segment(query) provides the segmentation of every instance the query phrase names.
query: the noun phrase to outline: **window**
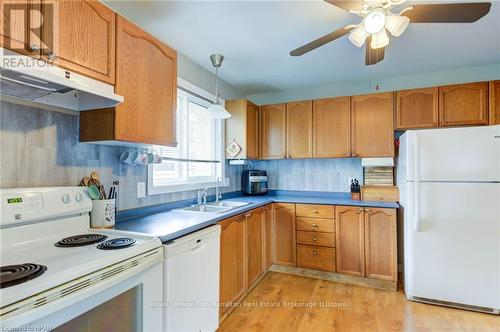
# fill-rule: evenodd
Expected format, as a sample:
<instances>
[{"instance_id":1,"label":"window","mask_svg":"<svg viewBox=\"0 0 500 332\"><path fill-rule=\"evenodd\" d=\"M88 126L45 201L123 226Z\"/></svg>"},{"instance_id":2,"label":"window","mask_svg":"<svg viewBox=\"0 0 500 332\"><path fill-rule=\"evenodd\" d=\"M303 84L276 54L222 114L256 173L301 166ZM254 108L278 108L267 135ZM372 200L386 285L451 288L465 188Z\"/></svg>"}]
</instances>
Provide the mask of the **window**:
<instances>
[{"instance_id":1,"label":"window","mask_svg":"<svg viewBox=\"0 0 500 332\"><path fill-rule=\"evenodd\" d=\"M224 168L223 149L223 127L222 120L210 119L207 115L207 109L211 104L214 96L189 83L179 79L179 86L177 92L177 147L154 147L164 157L190 160L188 161L175 161L165 160L160 164L149 165L148 176L148 194L156 194L206 188L213 185L218 177L223 177ZM220 161L218 162L207 162L206 161ZM204 160L205 162L201 162L196 160Z\"/></svg>"}]
</instances>

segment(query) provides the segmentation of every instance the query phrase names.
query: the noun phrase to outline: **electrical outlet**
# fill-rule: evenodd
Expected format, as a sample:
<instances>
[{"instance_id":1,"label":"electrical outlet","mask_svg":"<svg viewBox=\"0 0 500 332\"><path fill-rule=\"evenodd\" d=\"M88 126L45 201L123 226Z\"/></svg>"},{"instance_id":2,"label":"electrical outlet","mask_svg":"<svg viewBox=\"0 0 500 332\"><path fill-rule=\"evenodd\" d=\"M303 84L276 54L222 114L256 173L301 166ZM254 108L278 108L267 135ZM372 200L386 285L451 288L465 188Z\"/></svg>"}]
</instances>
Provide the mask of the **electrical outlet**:
<instances>
[{"instance_id":1,"label":"electrical outlet","mask_svg":"<svg viewBox=\"0 0 500 332\"><path fill-rule=\"evenodd\" d=\"M142 198L146 197L146 186L145 182L138 182L137 185L137 198Z\"/></svg>"}]
</instances>

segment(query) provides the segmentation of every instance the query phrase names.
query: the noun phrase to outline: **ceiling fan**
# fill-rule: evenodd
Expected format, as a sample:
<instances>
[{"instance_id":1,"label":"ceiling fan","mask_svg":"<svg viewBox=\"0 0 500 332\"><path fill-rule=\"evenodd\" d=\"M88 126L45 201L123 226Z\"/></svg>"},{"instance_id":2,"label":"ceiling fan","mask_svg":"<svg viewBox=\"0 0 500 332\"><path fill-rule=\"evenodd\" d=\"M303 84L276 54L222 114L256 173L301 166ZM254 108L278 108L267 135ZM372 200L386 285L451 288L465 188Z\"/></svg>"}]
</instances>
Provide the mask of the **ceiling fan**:
<instances>
[{"instance_id":1,"label":"ceiling fan","mask_svg":"<svg viewBox=\"0 0 500 332\"><path fill-rule=\"evenodd\" d=\"M474 23L489 12L492 3L486 2L462 3L424 4L411 5L396 14L391 11L392 7L403 4L407 0L324 0L331 4L361 17L361 23L349 25L321 37L290 52L290 56L300 56L343 36L349 34L349 40L359 48L365 45L366 51L365 65L374 65L384 59L384 49L389 43L388 30L393 37L399 37L406 29L410 23Z\"/></svg>"}]
</instances>

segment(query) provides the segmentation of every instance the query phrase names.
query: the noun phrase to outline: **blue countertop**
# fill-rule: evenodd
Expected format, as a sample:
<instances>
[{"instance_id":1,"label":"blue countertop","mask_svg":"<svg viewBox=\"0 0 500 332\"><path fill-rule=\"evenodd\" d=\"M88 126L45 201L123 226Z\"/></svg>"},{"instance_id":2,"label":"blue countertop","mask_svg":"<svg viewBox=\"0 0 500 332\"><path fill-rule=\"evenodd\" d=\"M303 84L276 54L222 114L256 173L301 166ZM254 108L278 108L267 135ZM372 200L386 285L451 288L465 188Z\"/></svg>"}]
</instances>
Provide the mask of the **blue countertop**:
<instances>
[{"instance_id":1,"label":"blue countertop","mask_svg":"<svg viewBox=\"0 0 500 332\"><path fill-rule=\"evenodd\" d=\"M274 202L285 203L293 203L337 205L390 208L399 208L397 203L351 200L349 193L308 192L300 191L273 191L269 194L264 196L242 196L237 193L231 193L224 195L224 200L247 202L251 204L222 213L206 213L171 211L177 208L194 204L194 200L189 200L118 212L115 229L144 233L156 236L164 243L171 241L188 234L215 224L220 221L228 218Z\"/></svg>"}]
</instances>

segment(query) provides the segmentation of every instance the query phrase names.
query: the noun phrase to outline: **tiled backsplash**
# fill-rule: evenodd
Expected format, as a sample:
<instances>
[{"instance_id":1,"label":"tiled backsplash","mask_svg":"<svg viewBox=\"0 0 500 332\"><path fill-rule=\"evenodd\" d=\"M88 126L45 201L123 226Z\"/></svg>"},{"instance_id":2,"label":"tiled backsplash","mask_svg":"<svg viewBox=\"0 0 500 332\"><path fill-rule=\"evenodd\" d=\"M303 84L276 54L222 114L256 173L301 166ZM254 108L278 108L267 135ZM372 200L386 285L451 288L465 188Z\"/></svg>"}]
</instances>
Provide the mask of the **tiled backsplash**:
<instances>
[{"instance_id":1,"label":"tiled backsplash","mask_svg":"<svg viewBox=\"0 0 500 332\"><path fill-rule=\"evenodd\" d=\"M251 167L258 169L266 170L268 173L270 189L289 190L324 191L345 192L349 191L349 186L348 177L354 177L359 179L361 184L362 172L361 159L285 159L281 160L276 160L258 161L252 162Z\"/></svg>"},{"instance_id":2,"label":"tiled backsplash","mask_svg":"<svg viewBox=\"0 0 500 332\"><path fill-rule=\"evenodd\" d=\"M122 147L97 145L78 142L78 116L49 111L0 101L0 188L52 186L73 186L78 184L82 177L94 170L99 172L105 186L109 188L110 183L114 180L120 180L120 198L117 203L120 210L196 197L196 190L169 194L152 195L138 200L136 192L138 181L146 181L147 167L131 167L119 161L119 155L124 148ZM230 187L223 188L225 192L239 190L240 184L241 166L226 167L226 178L230 178Z\"/></svg>"}]
</instances>

